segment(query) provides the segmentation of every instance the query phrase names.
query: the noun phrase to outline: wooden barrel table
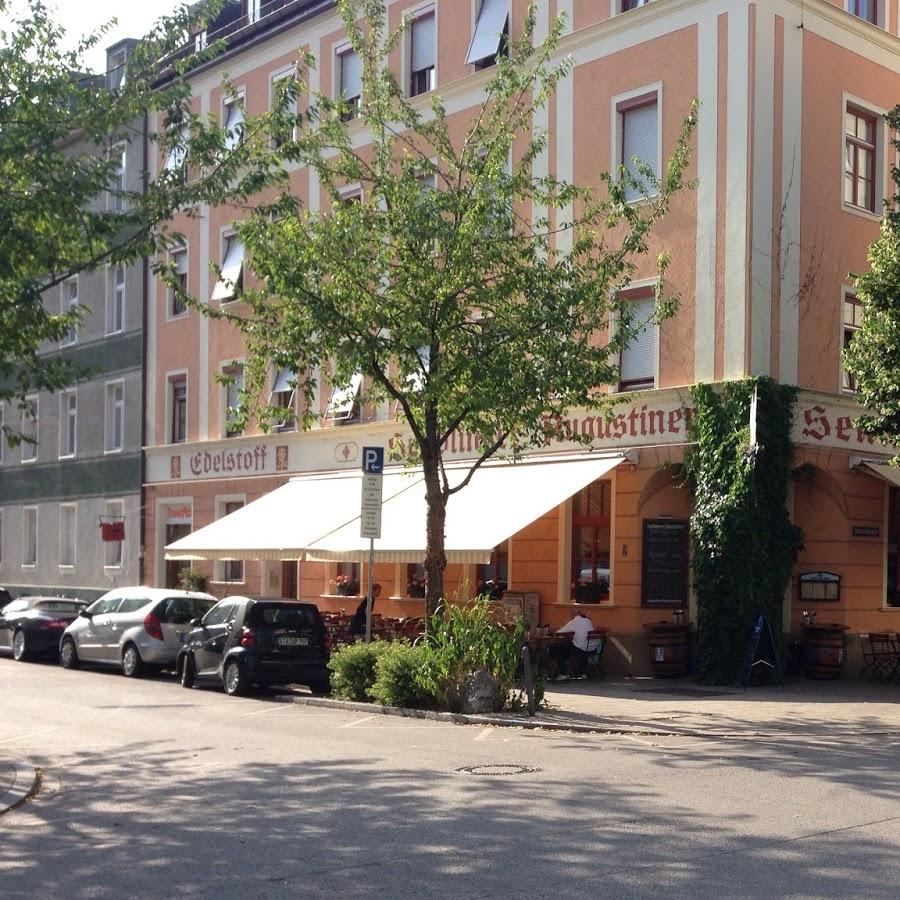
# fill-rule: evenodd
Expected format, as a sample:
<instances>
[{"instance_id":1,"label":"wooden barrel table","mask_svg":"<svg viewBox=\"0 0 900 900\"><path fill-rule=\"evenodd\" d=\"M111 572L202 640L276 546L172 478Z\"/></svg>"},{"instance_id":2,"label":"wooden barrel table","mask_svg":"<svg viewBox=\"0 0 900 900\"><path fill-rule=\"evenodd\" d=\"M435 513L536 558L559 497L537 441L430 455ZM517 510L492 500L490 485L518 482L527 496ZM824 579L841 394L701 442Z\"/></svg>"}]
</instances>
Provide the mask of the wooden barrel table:
<instances>
[{"instance_id":1,"label":"wooden barrel table","mask_svg":"<svg viewBox=\"0 0 900 900\"><path fill-rule=\"evenodd\" d=\"M651 663L653 667L654 677L663 678L672 678L688 676L690 667L689 638L690 623L658 622L642 626L648 631Z\"/></svg>"},{"instance_id":2,"label":"wooden barrel table","mask_svg":"<svg viewBox=\"0 0 900 900\"><path fill-rule=\"evenodd\" d=\"M845 657L844 638L845 626L835 623L824 623L803 626L802 662L805 677L818 680L833 680L841 677Z\"/></svg>"}]
</instances>

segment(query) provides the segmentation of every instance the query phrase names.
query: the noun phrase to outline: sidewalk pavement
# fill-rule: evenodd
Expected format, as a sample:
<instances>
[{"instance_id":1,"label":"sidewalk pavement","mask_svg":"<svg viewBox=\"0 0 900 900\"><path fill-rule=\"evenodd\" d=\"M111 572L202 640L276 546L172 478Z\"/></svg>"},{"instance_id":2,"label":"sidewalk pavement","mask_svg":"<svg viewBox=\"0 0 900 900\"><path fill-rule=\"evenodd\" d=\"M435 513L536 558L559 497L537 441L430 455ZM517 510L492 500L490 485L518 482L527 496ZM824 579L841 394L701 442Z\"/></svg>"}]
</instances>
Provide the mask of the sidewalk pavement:
<instances>
[{"instance_id":1,"label":"sidewalk pavement","mask_svg":"<svg viewBox=\"0 0 900 900\"><path fill-rule=\"evenodd\" d=\"M744 690L702 686L691 680L656 680L652 678L629 678L605 681L575 681L547 685L545 703L532 718L523 711L475 715L389 707L324 698L296 692L272 697L277 701L387 715L412 717L472 725L486 725L594 733L750 738L754 737L844 739L869 736L900 739L900 686L875 685L853 680L826 682L795 680L784 689L772 687Z\"/></svg>"},{"instance_id":2,"label":"sidewalk pavement","mask_svg":"<svg viewBox=\"0 0 900 900\"><path fill-rule=\"evenodd\" d=\"M0 758L0 816L21 803L33 792L37 783L37 773L31 765L22 762Z\"/></svg>"},{"instance_id":3,"label":"sidewalk pavement","mask_svg":"<svg viewBox=\"0 0 900 900\"><path fill-rule=\"evenodd\" d=\"M822 682L799 679L788 683L785 689L774 687L755 687L747 690L710 687L688 680L664 680L649 678L632 678L603 681L576 681L548 684L546 695L547 708L538 712L537 720L553 727L577 730L614 731L713 736L759 736L763 735L848 737L856 735L900 735L900 685L878 685L852 679Z\"/></svg>"}]
</instances>

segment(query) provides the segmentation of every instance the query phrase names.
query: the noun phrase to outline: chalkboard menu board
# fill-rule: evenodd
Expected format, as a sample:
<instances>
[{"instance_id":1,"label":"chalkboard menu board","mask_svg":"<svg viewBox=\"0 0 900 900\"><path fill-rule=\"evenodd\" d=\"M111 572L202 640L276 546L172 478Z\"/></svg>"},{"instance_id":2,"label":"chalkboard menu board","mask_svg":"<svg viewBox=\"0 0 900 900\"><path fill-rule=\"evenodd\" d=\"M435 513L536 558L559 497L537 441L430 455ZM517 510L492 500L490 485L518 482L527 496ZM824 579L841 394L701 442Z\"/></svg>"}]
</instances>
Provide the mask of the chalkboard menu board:
<instances>
[{"instance_id":1,"label":"chalkboard menu board","mask_svg":"<svg viewBox=\"0 0 900 900\"><path fill-rule=\"evenodd\" d=\"M670 519L656 519L643 521L642 605L653 607L687 607L688 565L688 526L686 521Z\"/></svg>"}]
</instances>

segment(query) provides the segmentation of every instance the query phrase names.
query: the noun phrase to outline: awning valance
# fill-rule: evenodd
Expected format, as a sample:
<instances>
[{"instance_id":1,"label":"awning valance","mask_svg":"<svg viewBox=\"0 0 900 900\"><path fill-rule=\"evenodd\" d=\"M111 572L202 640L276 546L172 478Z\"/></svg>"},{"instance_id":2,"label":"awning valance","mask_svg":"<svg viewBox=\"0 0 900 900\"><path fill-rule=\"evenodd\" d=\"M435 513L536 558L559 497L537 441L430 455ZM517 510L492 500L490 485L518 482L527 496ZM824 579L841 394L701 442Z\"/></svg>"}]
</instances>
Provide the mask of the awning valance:
<instances>
[{"instance_id":1,"label":"awning valance","mask_svg":"<svg viewBox=\"0 0 900 900\"><path fill-rule=\"evenodd\" d=\"M900 487L900 468L883 463L871 461L861 461L861 468L896 487Z\"/></svg>"},{"instance_id":2,"label":"awning valance","mask_svg":"<svg viewBox=\"0 0 900 900\"><path fill-rule=\"evenodd\" d=\"M166 547L167 559L263 559L362 560L368 556L369 539L360 537L360 513L361 474L357 472L297 477L262 498ZM448 499L444 549L450 563L488 562L492 549L621 463L625 456L588 454L575 457L551 457L516 463L494 462L479 468L469 484ZM381 538L375 540L375 559L382 562L421 562L425 553L425 487L421 469L399 469L384 474ZM449 468L450 484L458 484L468 473L468 465Z\"/></svg>"}]
</instances>

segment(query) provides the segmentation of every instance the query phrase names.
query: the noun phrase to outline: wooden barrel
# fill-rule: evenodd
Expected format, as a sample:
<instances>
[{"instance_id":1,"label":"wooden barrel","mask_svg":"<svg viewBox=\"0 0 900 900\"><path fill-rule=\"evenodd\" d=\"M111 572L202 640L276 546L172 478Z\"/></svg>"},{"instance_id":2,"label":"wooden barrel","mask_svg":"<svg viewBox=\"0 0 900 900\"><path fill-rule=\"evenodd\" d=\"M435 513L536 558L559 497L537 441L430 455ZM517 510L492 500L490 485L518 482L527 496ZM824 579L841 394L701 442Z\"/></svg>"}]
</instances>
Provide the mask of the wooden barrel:
<instances>
[{"instance_id":1,"label":"wooden barrel","mask_svg":"<svg viewBox=\"0 0 900 900\"><path fill-rule=\"evenodd\" d=\"M833 680L841 677L845 655L843 626L808 626L803 628L803 647L802 658L805 677L818 680Z\"/></svg>"},{"instance_id":2,"label":"wooden barrel","mask_svg":"<svg viewBox=\"0 0 900 900\"><path fill-rule=\"evenodd\" d=\"M689 623L667 623L663 622L643 626L649 632L648 639L650 650L650 656L654 677L663 678L683 677L688 675L690 666L689 641Z\"/></svg>"}]
</instances>

